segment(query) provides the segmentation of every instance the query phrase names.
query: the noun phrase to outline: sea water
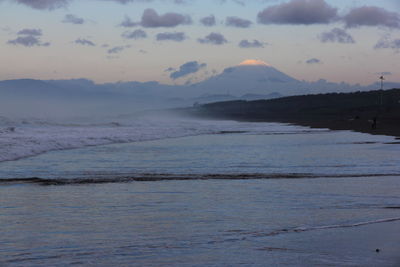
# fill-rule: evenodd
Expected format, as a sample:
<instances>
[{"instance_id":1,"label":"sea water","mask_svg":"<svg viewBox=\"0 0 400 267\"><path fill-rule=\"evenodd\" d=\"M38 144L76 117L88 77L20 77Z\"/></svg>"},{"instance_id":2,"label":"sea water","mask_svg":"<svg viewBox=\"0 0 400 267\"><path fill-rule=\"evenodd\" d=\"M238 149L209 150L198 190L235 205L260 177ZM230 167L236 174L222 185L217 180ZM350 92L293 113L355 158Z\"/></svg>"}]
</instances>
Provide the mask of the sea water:
<instances>
[{"instance_id":1,"label":"sea water","mask_svg":"<svg viewBox=\"0 0 400 267\"><path fill-rule=\"evenodd\" d=\"M184 119L164 120L148 118L144 120L124 120L107 123L58 123L43 121L4 121L0 138L1 148L0 179L0 266L11 266L235 266L239 265L250 266L394 266L399 262L397 256L399 246L380 239L379 231L373 231L367 235L361 235L357 228L395 223L400 220L400 148L391 136L375 136L347 131L334 131L271 123L250 123L227 121L211 121ZM378 255L374 250L379 245L385 252Z\"/></svg>"}]
</instances>

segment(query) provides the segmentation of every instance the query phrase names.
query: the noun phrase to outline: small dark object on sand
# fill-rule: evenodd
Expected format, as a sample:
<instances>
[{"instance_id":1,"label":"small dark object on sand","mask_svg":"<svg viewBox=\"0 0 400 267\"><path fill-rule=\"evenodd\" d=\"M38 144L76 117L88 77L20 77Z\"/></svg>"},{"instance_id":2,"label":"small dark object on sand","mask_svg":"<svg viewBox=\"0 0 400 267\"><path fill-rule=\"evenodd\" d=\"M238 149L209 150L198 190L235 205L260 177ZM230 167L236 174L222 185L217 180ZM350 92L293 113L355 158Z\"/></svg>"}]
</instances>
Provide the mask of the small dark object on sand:
<instances>
[{"instance_id":1,"label":"small dark object on sand","mask_svg":"<svg viewBox=\"0 0 400 267\"><path fill-rule=\"evenodd\" d=\"M380 249L378 248L375 250L378 254L380 251Z\"/></svg>"},{"instance_id":2,"label":"small dark object on sand","mask_svg":"<svg viewBox=\"0 0 400 267\"><path fill-rule=\"evenodd\" d=\"M377 119L375 116L373 119L373 122L371 126L371 129L376 129L377 127Z\"/></svg>"}]
</instances>

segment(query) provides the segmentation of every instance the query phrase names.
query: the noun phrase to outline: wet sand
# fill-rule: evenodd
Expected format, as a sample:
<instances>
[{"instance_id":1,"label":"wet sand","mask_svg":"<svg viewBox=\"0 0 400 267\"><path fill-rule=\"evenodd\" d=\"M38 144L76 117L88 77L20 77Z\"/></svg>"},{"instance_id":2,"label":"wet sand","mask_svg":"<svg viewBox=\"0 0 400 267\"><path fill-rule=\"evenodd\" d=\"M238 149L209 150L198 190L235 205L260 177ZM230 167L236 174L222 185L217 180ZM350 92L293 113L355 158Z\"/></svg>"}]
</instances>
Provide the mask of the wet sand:
<instances>
[{"instance_id":1,"label":"wet sand","mask_svg":"<svg viewBox=\"0 0 400 267\"><path fill-rule=\"evenodd\" d=\"M312 232L296 233L291 239L292 244L286 250L297 251L302 254L312 253L312 258L299 257L300 261L298 264L302 266L355 266L354 263L357 262L357 266L400 266L399 244L400 236L399 232L400 228L400 221L379 223L349 228L340 228L334 229L316 230ZM271 253L272 250L264 248L265 253ZM268 246L274 248L274 242Z\"/></svg>"}]
</instances>

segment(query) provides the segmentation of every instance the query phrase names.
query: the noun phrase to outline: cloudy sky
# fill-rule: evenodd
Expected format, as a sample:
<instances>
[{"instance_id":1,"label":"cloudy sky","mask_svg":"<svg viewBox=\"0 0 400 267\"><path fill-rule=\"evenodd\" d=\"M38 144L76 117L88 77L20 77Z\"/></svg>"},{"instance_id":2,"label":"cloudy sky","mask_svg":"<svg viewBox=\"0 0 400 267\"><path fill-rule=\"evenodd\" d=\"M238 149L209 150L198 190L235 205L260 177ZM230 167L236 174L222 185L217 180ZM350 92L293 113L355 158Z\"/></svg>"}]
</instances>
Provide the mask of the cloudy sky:
<instances>
[{"instance_id":1,"label":"cloudy sky","mask_svg":"<svg viewBox=\"0 0 400 267\"><path fill-rule=\"evenodd\" d=\"M120 81L157 81L170 84L182 84L188 81L196 82L221 72L224 68L236 65L246 59L262 60L282 71L300 80L314 81L322 78L329 81L368 84L376 81L379 74L384 72L389 81L400 81L400 1L395 0L183 0L0 0L0 80L23 78L50 79L88 78L100 83Z\"/></svg>"}]
</instances>

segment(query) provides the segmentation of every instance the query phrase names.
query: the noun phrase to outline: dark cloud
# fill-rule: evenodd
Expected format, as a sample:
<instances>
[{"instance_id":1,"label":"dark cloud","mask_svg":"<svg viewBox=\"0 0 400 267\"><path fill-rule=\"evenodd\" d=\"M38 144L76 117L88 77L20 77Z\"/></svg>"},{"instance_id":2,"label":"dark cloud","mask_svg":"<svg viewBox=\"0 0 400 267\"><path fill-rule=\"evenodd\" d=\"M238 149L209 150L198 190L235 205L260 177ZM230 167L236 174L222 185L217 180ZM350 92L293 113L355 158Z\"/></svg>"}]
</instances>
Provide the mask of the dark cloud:
<instances>
[{"instance_id":1,"label":"dark cloud","mask_svg":"<svg viewBox=\"0 0 400 267\"><path fill-rule=\"evenodd\" d=\"M175 27L180 25L189 24L192 22L191 18L188 16L177 13L167 13L160 15L153 9L150 8L145 10L142 16L141 21L139 24L144 27L148 28L167 27Z\"/></svg>"},{"instance_id":2,"label":"dark cloud","mask_svg":"<svg viewBox=\"0 0 400 267\"><path fill-rule=\"evenodd\" d=\"M66 8L70 2L80 2L77 0L22 0L7 0L9 1L14 2L25 5L32 8L43 10L52 10L60 8ZM163 2L177 4L179 5L192 3L195 0L95 0L98 1L104 1L113 2L121 4L136 3L144 3ZM231 2L244 6L246 1L238 0L231 0ZM224 3L228 1L222 0L215 0L215 2ZM0 0L0 2L4 1L8 1L6 0ZM267 0L263 0L264 3Z\"/></svg>"},{"instance_id":3,"label":"dark cloud","mask_svg":"<svg viewBox=\"0 0 400 267\"><path fill-rule=\"evenodd\" d=\"M374 47L374 49L392 49L399 53L400 49L400 39L393 39L389 36L384 36L384 37L380 39Z\"/></svg>"},{"instance_id":4,"label":"dark cloud","mask_svg":"<svg viewBox=\"0 0 400 267\"><path fill-rule=\"evenodd\" d=\"M216 24L216 19L214 15L209 15L211 16L207 16L200 19L200 22L202 25L210 27L211 26L215 26Z\"/></svg>"},{"instance_id":5,"label":"dark cloud","mask_svg":"<svg viewBox=\"0 0 400 267\"><path fill-rule=\"evenodd\" d=\"M221 44L227 43L227 41L223 35L219 33L215 33L213 32L203 38L199 38L198 41L199 43L206 44L223 45Z\"/></svg>"},{"instance_id":6,"label":"dark cloud","mask_svg":"<svg viewBox=\"0 0 400 267\"><path fill-rule=\"evenodd\" d=\"M372 26L383 26L391 28L400 28L400 15L397 13L388 11L384 9L379 7L369 6L362 6L364 7L355 8L351 10L348 14L343 17L343 19L347 27Z\"/></svg>"},{"instance_id":7,"label":"dark cloud","mask_svg":"<svg viewBox=\"0 0 400 267\"><path fill-rule=\"evenodd\" d=\"M127 46L115 46L115 47L108 49L107 52L109 54L117 54L123 51L126 47Z\"/></svg>"},{"instance_id":8,"label":"dark cloud","mask_svg":"<svg viewBox=\"0 0 400 267\"><path fill-rule=\"evenodd\" d=\"M116 2L121 4L134 3L144 3L155 2L155 0L99 0L102 1L107 1ZM169 2L171 2L175 4L185 4L189 2L188 0L169 0Z\"/></svg>"},{"instance_id":9,"label":"dark cloud","mask_svg":"<svg viewBox=\"0 0 400 267\"><path fill-rule=\"evenodd\" d=\"M55 9L67 7L70 2L72 2L72 0L9 0L17 3L22 4L35 9L46 10L53 10ZM105 1L114 2L122 4L133 3L145 3L154 2L154 0L96 0L99 1ZM185 0L171 0L168 2L171 2L175 4L183 4L188 2ZM0 2L3 1L5 0L0 0Z\"/></svg>"},{"instance_id":10,"label":"dark cloud","mask_svg":"<svg viewBox=\"0 0 400 267\"><path fill-rule=\"evenodd\" d=\"M247 3L243 0L216 0L214 1L221 3L219 4L223 4L231 2L239 5L243 6L247 5L244 3ZM277 0L261 0L262 2L275 1Z\"/></svg>"},{"instance_id":11,"label":"dark cloud","mask_svg":"<svg viewBox=\"0 0 400 267\"><path fill-rule=\"evenodd\" d=\"M123 38L128 39L133 39L137 40L138 39L142 39L147 38L147 33L144 31L140 29L137 29L137 30L130 32L128 31L123 33L122 36Z\"/></svg>"},{"instance_id":12,"label":"dark cloud","mask_svg":"<svg viewBox=\"0 0 400 267\"><path fill-rule=\"evenodd\" d=\"M119 26L126 27L135 27L139 25L139 23L134 22L127 16L126 15L124 19L119 25Z\"/></svg>"},{"instance_id":13,"label":"dark cloud","mask_svg":"<svg viewBox=\"0 0 400 267\"><path fill-rule=\"evenodd\" d=\"M389 76L394 74L391 72L379 72L375 73L375 74L383 76Z\"/></svg>"},{"instance_id":14,"label":"dark cloud","mask_svg":"<svg viewBox=\"0 0 400 267\"><path fill-rule=\"evenodd\" d=\"M353 37L344 30L339 28L335 28L330 31L321 33L318 37L320 40L320 41L324 43L329 42L336 43L334 42L341 43L355 43Z\"/></svg>"},{"instance_id":15,"label":"dark cloud","mask_svg":"<svg viewBox=\"0 0 400 267\"><path fill-rule=\"evenodd\" d=\"M175 71L170 74L170 78L174 80L188 75L194 73L198 72L201 69L207 66L207 64L203 63L201 63L201 64L196 61L192 61L184 64L179 67L179 70Z\"/></svg>"},{"instance_id":16,"label":"dark cloud","mask_svg":"<svg viewBox=\"0 0 400 267\"><path fill-rule=\"evenodd\" d=\"M22 30L21 30L16 34L21 35L25 35L38 36L42 36L42 31L39 29L24 29Z\"/></svg>"},{"instance_id":17,"label":"dark cloud","mask_svg":"<svg viewBox=\"0 0 400 267\"><path fill-rule=\"evenodd\" d=\"M59 8L65 7L69 4L70 0L12 0L15 1L17 3L22 4L28 6L32 8L46 10L53 10Z\"/></svg>"},{"instance_id":18,"label":"dark cloud","mask_svg":"<svg viewBox=\"0 0 400 267\"><path fill-rule=\"evenodd\" d=\"M39 38L36 37L31 35L26 35L28 36L20 36L13 40L9 40L7 43L9 44L27 46L25 47L42 46L49 46L50 44L49 42L43 43L41 42Z\"/></svg>"},{"instance_id":19,"label":"dark cloud","mask_svg":"<svg viewBox=\"0 0 400 267\"><path fill-rule=\"evenodd\" d=\"M318 64L322 63L322 61L316 58L310 58L312 59L308 59L306 62L306 63L311 65L312 64Z\"/></svg>"},{"instance_id":20,"label":"dark cloud","mask_svg":"<svg viewBox=\"0 0 400 267\"><path fill-rule=\"evenodd\" d=\"M117 2L122 4L126 4L130 2L151 2L150 0L146 1L146 0L141 1L133 0L106 0L108 1Z\"/></svg>"},{"instance_id":21,"label":"dark cloud","mask_svg":"<svg viewBox=\"0 0 400 267\"><path fill-rule=\"evenodd\" d=\"M185 40L186 38L185 33L181 32L176 32L170 33L167 32L163 33L158 33L156 37L157 41L175 41L180 42Z\"/></svg>"},{"instance_id":22,"label":"dark cloud","mask_svg":"<svg viewBox=\"0 0 400 267\"><path fill-rule=\"evenodd\" d=\"M261 42L257 40L254 40L251 42L247 40L242 40L241 42L240 40L239 47L244 48L262 48L264 47L264 43Z\"/></svg>"},{"instance_id":23,"label":"dark cloud","mask_svg":"<svg viewBox=\"0 0 400 267\"><path fill-rule=\"evenodd\" d=\"M117 2L121 4L126 4L132 2L151 2L151 0L141 0L143 1L137 0L105 0L108 1Z\"/></svg>"},{"instance_id":24,"label":"dark cloud","mask_svg":"<svg viewBox=\"0 0 400 267\"><path fill-rule=\"evenodd\" d=\"M231 16L226 18L226 23L225 21L226 26L229 26L243 28L247 28L251 26L252 24L253 23L249 20L248 20L233 16Z\"/></svg>"},{"instance_id":25,"label":"dark cloud","mask_svg":"<svg viewBox=\"0 0 400 267\"><path fill-rule=\"evenodd\" d=\"M145 10L142 15L141 21L137 22L132 21L130 17L125 16L124 20L118 26L126 27L130 27L141 26L147 28L170 27L175 27L180 25L191 24L193 20L189 16L177 13L172 12L159 15L154 9L149 8Z\"/></svg>"},{"instance_id":26,"label":"dark cloud","mask_svg":"<svg viewBox=\"0 0 400 267\"><path fill-rule=\"evenodd\" d=\"M30 36L23 36L17 37L17 38L13 40L10 40L6 43L16 45L21 45L29 47L35 46L39 46L40 44L40 42L38 38L34 36L28 35Z\"/></svg>"},{"instance_id":27,"label":"dark cloud","mask_svg":"<svg viewBox=\"0 0 400 267\"><path fill-rule=\"evenodd\" d=\"M41 42L40 38L42 35L42 31L39 29L22 29L24 30L20 30L17 34L18 36L16 39L10 40L6 43L14 45L20 45L28 47L39 46L48 46L51 44L48 42L44 42L46 43Z\"/></svg>"},{"instance_id":28,"label":"dark cloud","mask_svg":"<svg viewBox=\"0 0 400 267\"><path fill-rule=\"evenodd\" d=\"M171 67L168 68L163 71L166 72L172 72L176 70L175 68Z\"/></svg>"},{"instance_id":29,"label":"dark cloud","mask_svg":"<svg viewBox=\"0 0 400 267\"><path fill-rule=\"evenodd\" d=\"M262 11L258 13L258 22L264 24L298 24L302 25L321 24L325 24L329 23L334 20L337 16L337 8L332 7L323 0L291 0L290 2L284 3L277 5L271 6Z\"/></svg>"},{"instance_id":30,"label":"dark cloud","mask_svg":"<svg viewBox=\"0 0 400 267\"><path fill-rule=\"evenodd\" d=\"M76 40L75 39L74 43L82 45L95 46L96 46L92 41L85 39L80 38Z\"/></svg>"},{"instance_id":31,"label":"dark cloud","mask_svg":"<svg viewBox=\"0 0 400 267\"><path fill-rule=\"evenodd\" d=\"M241 0L233 0L231 1L239 5L244 6L245 6L245 2Z\"/></svg>"},{"instance_id":32,"label":"dark cloud","mask_svg":"<svg viewBox=\"0 0 400 267\"><path fill-rule=\"evenodd\" d=\"M72 14L66 14L62 22L65 23L78 24L82 24L86 21L84 19L76 16Z\"/></svg>"},{"instance_id":33,"label":"dark cloud","mask_svg":"<svg viewBox=\"0 0 400 267\"><path fill-rule=\"evenodd\" d=\"M173 0L173 3L178 4L186 4L189 2L186 0Z\"/></svg>"}]
</instances>

